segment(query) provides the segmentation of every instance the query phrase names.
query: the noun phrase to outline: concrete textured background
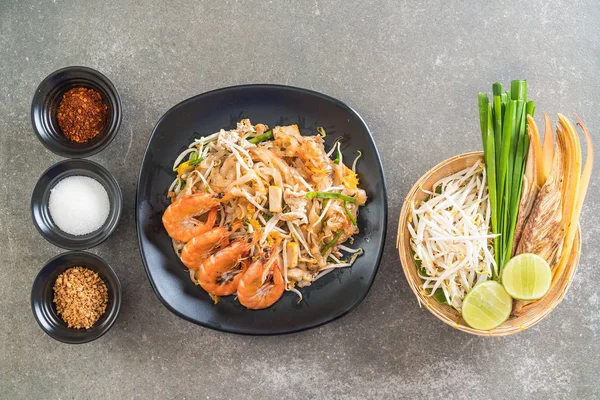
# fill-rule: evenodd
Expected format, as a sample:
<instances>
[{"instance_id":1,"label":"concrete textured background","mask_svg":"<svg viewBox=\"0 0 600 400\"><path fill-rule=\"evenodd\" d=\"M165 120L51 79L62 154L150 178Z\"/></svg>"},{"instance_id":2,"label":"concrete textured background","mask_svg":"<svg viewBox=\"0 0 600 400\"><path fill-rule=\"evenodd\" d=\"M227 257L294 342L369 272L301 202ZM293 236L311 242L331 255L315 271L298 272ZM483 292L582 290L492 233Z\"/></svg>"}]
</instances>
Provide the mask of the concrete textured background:
<instances>
[{"instance_id":1,"label":"concrete textured background","mask_svg":"<svg viewBox=\"0 0 600 400\"><path fill-rule=\"evenodd\" d=\"M596 0L507 2L449 1L149 1L3 0L0 6L0 186L0 398L172 398L351 399L374 398L598 398L600 390L597 374L600 366L600 299L598 294L600 243L599 181L593 178L582 216L583 252L578 273L563 303L537 326L516 336L498 339L472 337L445 325L419 307L402 274L394 242L401 202L414 181L434 164L455 154L480 148L476 93L490 90L492 82L526 77L539 112L579 112L600 146L600 8ZM281 83L317 90L345 101L362 115L372 130L386 169L390 211L387 243L379 274L366 300L348 316L318 329L281 337L244 337L207 330L177 318L158 302L145 275L137 248L134 221L134 194L139 164L153 125L166 110L183 99L208 90L242 83ZM29 303L31 283L44 262L62 251L38 236L29 216L29 195L42 170L62 159L46 150L33 135L28 113L34 89L45 76L60 67L79 64L98 69L112 80L122 95L125 117L118 137L105 151L91 158L111 170L124 190L124 214L117 230L108 241L92 250L113 265L123 282L124 298L120 319L106 336L87 345L64 345L43 334L32 317Z\"/></svg>"}]
</instances>

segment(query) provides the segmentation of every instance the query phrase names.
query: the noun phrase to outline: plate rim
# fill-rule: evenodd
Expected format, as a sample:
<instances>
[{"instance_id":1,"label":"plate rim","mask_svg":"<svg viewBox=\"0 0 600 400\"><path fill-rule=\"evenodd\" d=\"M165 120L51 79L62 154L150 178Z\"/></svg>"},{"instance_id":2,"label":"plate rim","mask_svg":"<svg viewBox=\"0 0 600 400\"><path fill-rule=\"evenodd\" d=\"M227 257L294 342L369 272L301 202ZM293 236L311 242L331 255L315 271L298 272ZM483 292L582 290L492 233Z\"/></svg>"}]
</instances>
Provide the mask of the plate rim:
<instances>
[{"instance_id":1,"label":"plate rim","mask_svg":"<svg viewBox=\"0 0 600 400\"><path fill-rule=\"evenodd\" d=\"M296 333L319 327L339 319L347 315L362 303L370 291L379 270L386 243L388 218L388 204L386 179L380 154L370 129L362 117L356 110L340 100L331 96L313 90L287 85L263 83L259 84L246 84L227 86L206 91L183 100L168 109L162 115L155 124L147 142L139 168L135 199L135 219L138 247L145 273L154 293L165 307L175 315L194 324L223 333L251 336L276 336ZM162 122L173 110L202 97L217 93L242 89L270 89L288 90L319 97L336 104L344 108L357 117L366 129L372 143L381 176L383 203L383 221L382 238L376 258L373 274L368 283L368 287L352 306L332 318L319 322L305 325L301 327L273 332L258 332L224 328L191 318L172 307L159 292L150 274L146 257L142 248L142 240L138 202L140 195L140 183L143 170L143 165L150 148L150 144L156 132L157 128Z\"/></svg>"}]
</instances>

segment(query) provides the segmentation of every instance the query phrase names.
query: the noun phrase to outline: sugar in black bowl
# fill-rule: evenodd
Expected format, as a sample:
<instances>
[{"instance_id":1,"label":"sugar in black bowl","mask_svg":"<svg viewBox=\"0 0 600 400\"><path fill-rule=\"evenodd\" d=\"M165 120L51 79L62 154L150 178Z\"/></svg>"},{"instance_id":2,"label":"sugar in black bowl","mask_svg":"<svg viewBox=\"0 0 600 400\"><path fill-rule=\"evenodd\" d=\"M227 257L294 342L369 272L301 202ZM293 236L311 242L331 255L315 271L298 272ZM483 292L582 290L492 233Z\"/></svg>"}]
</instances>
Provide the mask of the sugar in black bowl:
<instances>
[{"instance_id":1,"label":"sugar in black bowl","mask_svg":"<svg viewBox=\"0 0 600 400\"><path fill-rule=\"evenodd\" d=\"M40 140L49 150L64 157L75 158L84 158L92 155L100 151L110 144L118 132L122 117L122 109L120 97L115 87L108 78L96 70L87 67L73 66L55 71L45 78L36 89L31 106L31 118L33 129ZM66 105L63 117L59 122L58 113L60 104ZM96 135L88 139L90 128L97 129ZM72 131L74 136L70 136L62 130L61 125ZM83 132L84 140L77 139ZM80 126L74 126L76 121Z\"/></svg>"},{"instance_id":2,"label":"sugar in black bowl","mask_svg":"<svg viewBox=\"0 0 600 400\"><path fill-rule=\"evenodd\" d=\"M52 166L44 172L38 181L33 191L31 199L31 211L34 224L42 236L54 245L71 250L82 250L96 246L108 238L116 228L122 210L122 193L117 182L110 172L100 165L92 161L80 159L63 160Z\"/></svg>"},{"instance_id":3,"label":"sugar in black bowl","mask_svg":"<svg viewBox=\"0 0 600 400\"><path fill-rule=\"evenodd\" d=\"M43 331L53 338L64 343L75 344L90 342L100 337L110 330L117 318L120 310L122 294L121 284L115 272L106 261L95 255L85 252L74 251L61 254L50 260L40 271L34 281L31 294L31 304L33 315ZM88 278L92 278L102 286L102 293L105 297L100 317L87 329L70 327L64 320L65 316L59 313L57 305L61 301L56 297L62 295L54 289L60 276L62 280L65 273L72 269L85 270ZM71 320L73 314L71 309Z\"/></svg>"}]
</instances>

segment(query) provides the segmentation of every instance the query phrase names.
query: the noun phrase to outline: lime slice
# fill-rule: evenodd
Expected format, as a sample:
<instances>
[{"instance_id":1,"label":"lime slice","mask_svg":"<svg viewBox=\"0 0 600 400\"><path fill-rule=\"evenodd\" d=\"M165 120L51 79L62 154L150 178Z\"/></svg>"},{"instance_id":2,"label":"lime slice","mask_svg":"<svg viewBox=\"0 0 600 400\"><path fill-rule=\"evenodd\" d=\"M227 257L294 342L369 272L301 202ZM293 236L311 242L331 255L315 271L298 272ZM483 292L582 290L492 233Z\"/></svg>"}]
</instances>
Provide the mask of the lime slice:
<instances>
[{"instance_id":1,"label":"lime slice","mask_svg":"<svg viewBox=\"0 0 600 400\"><path fill-rule=\"evenodd\" d=\"M486 281L476 285L468 292L463 301L462 308L462 316L469 326L475 329L488 330L498 327L508 319L512 310L512 304L513 300L506 291L502 285L495 281Z\"/></svg>"},{"instance_id":2,"label":"lime slice","mask_svg":"<svg viewBox=\"0 0 600 400\"><path fill-rule=\"evenodd\" d=\"M513 257L503 268L501 279L503 285L509 295L518 300L525 300L527 301L536 300L544 296L548 291L551 283L552 275L550 267L546 260L537 255L529 253L525 253Z\"/></svg>"}]
</instances>

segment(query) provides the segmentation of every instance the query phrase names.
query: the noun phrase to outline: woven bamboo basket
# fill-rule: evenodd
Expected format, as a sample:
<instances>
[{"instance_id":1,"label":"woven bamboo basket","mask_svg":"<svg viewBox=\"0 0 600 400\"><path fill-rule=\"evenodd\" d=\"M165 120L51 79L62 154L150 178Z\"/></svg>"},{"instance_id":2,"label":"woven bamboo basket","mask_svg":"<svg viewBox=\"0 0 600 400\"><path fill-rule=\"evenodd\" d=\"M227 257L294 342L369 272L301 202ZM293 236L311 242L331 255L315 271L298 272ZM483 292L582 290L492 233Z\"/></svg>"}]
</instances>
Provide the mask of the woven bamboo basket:
<instances>
[{"instance_id":1,"label":"woven bamboo basket","mask_svg":"<svg viewBox=\"0 0 600 400\"><path fill-rule=\"evenodd\" d=\"M578 265L581 246L581 235L578 229L568 264L559 280L543 298L527 305L518 315L511 315L509 319L499 327L489 331L473 329L466 324L458 311L447 305L439 303L422 291L421 286L422 282L419 276L411 250L409 241L410 235L407 227L411 202L421 203L428 195L420 189L431 190L434 183L443 178L473 165L479 160L483 160L483 152L472 152L453 157L437 165L417 181L406 197L400 215L397 241L397 245L404 273L411 288L420 303L441 321L461 331L476 335L496 337L510 335L523 331L539 322L549 314L563 299L570 285Z\"/></svg>"}]
</instances>

